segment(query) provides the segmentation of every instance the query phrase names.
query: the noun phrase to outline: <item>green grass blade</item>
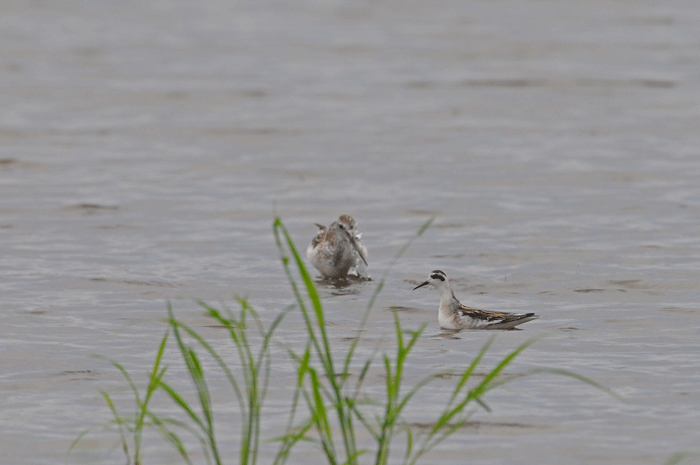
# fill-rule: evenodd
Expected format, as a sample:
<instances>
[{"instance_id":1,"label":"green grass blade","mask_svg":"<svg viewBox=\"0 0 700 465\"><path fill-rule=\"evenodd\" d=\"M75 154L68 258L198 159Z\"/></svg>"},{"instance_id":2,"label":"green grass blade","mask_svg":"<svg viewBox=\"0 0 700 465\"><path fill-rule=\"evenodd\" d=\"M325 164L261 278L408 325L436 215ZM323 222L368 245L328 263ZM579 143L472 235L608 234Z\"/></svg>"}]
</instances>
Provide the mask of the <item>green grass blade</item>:
<instances>
[{"instance_id":1,"label":"green grass blade","mask_svg":"<svg viewBox=\"0 0 700 465\"><path fill-rule=\"evenodd\" d=\"M206 427L204 423L195 412L194 410L185 399L176 392L170 385L165 382L161 380L160 386L170 397L195 423L204 433L206 431Z\"/></svg>"},{"instance_id":2,"label":"green grass blade","mask_svg":"<svg viewBox=\"0 0 700 465\"><path fill-rule=\"evenodd\" d=\"M307 343L303 356L299 357L292 349L287 350L292 360L298 361L297 374L297 381L292 399L292 403L285 431L284 439L275 458L274 465L283 464L289 456L291 448L305 436L307 430L314 425L313 418L307 421L308 426L301 435L293 432L298 428L294 427L295 416L304 379L307 372L311 354L311 348L309 343Z\"/></svg>"},{"instance_id":3,"label":"green grass blade","mask_svg":"<svg viewBox=\"0 0 700 465\"><path fill-rule=\"evenodd\" d=\"M365 428L375 440L375 441L379 441L380 437L380 433L365 417L362 413L357 407L357 403L353 403L351 406L351 410Z\"/></svg>"},{"instance_id":4,"label":"green grass blade","mask_svg":"<svg viewBox=\"0 0 700 465\"><path fill-rule=\"evenodd\" d=\"M100 429L104 429L108 428L111 422L95 425L86 428L73 440L68 449L65 460L67 462L68 458L75 447L80 441L84 437L88 434L95 430Z\"/></svg>"},{"instance_id":5,"label":"green grass blade","mask_svg":"<svg viewBox=\"0 0 700 465\"><path fill-rule=\"evenodd\" d=\"M93 355L93 357L102 360L106 361L119 370L123 376L127 381L128 384L131 389L133 394L136 401L136 410L138 411L142 403L138 389L132 378L123 366L117 362L113 360L103 356L99 355Z\"/></svg>"},{"instance_id":6,"label":"green grass blade","mask_svg":"<svg viewBox=\"0 0 700 465\"><path fill-rule=\"evenodd\" d=\"M469 392L474 396L472 397L479 398L484 393L496 386L494 381L499 374L525 349L537 341L537 339L533 338L523 343L509 354L482 380L483 381Z\"/></svg>"},{"instance_id":7,"label":"green grass blade","mask_svg":"<svg viewBox=\"0 0 700 465\"><path fill-rule=\"evenodd\" d=\"M203 447L203 449L207 463L211 463L211 460L207 450L205 441L198 432L185 423L177 420L167 419L162 419L153 414L149 413L149 417L157 427L164 439L176 449L185 462L189 465L193 464L185 447L184 443L177 434L166 426L166 424L177 426L189 432L199 440Z\"/></svg>"},{"instance_id":8,"label":"green grass blade","mask_svg":"<svg viewBox=\"0 0 700 465\"><path fill-rule=\"evenodd\" d=\"M128 441L126 438L126 433L124 432L125 426L124 420L120 417L116 408L108 393L104 390L100 390L101 395L102 395L109 407L114 419L115 424L117 424L121 442L123 451L127 459L127 463L130 463L131 459L130 457ZM138 461L138 457L134 457L134 461Z\"/></svg>"},{"instance_id":9,"label":"green grass blade","mask_svg":"<svg viewBox=\"0 0 700 465\"><path fill-rule=\"evenodd\" d=\"M335 383L335 373L333 367L333 360L331 354L330 346L325 327L325 320L320 297L311 277L286 227L280 221L276 223L281 231L286 241L286 245L293 257L309 298L312 304L316 319L316 323L321 340L322 347L317 347L318 356L323 362L326 375L333 375L331 383ZM313 328L307 328L311 334Z\"/></svg>"},{"instance_id":10,"label":"green grass blade","mask_svg":"<svg viewBox=\"0 0 700 465\"><path fill-rule=\"evenodd\" d=\"M696 453L690 452L677 452L670 455L663 465L676 465L684 461L689 458L694 458L700 457L700 453L694 452Z\"/></svg>"},{"instance_id":11,"label":"green grass blade","mask_svg":"<svg viewBox=\"0 0 700 465\"><path fill-rule=\"evenodd\" d=\"M333 448L332 434L331 431L326 408L321 393L321 385L319 381L318 375L315 369L309 367L308 371L311 381L311 385L314 407L314 411L316 424L323 443L328 445L329 450L334 457L335 455Z\"/></svg>"},{"instance_id":12,"label":"green grass blade","mask_svg":"<svg viewBox=\"0 0 700 465\"><path fill-rule=\"evenodd\" d=\"M606 393L623 402L627 402L625 398L611 389L591 379L568 370L562 369L537 368L528 371L524 374L528 376L534 374L547 373L570 377L593 387Z\"/></svg>"},{"instance_id":13,"label":"green grass blade","mask_svg":"<svg viewBox=\"0 0 700 465\"><path fill-rule=\"evenodd\" d=\"M307 289L315 309L322 309L318 295L308 273L305 268L289 234L278 216L273 223L273 231L276 243L281 256L284 270L294 294L303 317L311 344L314 348L315 352L322 362L325 371L331 381L335 390L339 391L335 378L328 345L324 343L322 347L316 332L315 327L306 307L305 303L290 269L289 264L290 259L286 254L282 239L283 237L294 257L298 268L301 274L306 276L307 280L305 281ZM325 332L325 324L320 324L318 330L322 333L320 337L322 339Z\"/></svg>"},{"instance_id":14,"label":"green grass blade","mask_svg":"<svg viewBox=\"0 0 700 465\"><path fill-rule=\"evenodd\" d=\"M217 363L224 373L233 390L239 404L239 408L243 415L247 415L247 409L245 403L245 397L233 373L228 365L210 344L193 329L179 321L173 320L170 325L175 325L183 330L206 350L209 354ZM235 343L238 344L237 339L234 339L233 335L235 332L231 321L225 318L215 309L202 302L198 302L207 311L209 316L215 319L220 324L226 327Z\"/></svg>"},{"instance_id":15,"label":"green grass blade","mask_svg":"<svg viewBox=\"0 0 700 465\"><path fill-rule=\"evenodd\" d=\"M270 440L270 442L283 442L274 460L273 465L281 465L285 463L293 446L299 442L305 440L307 440L306 435L310 429L315 425L312 419L308 419L302 424L294 429L294 432L289 432L282 436Z\"/></svg>"},{"instance_id":16,"label":"green grass blade","mask_svg":"<svg viewBox=\"0 0 700 465\"><path fill-rule=\"evenodd\" d=\"M410 457L413 451L413 445L414 443L413 438L413 434L411 429L408 425L405 429L406 434L407 438L406 451L404 457L404 461L406 462Z\"/></svg>"},{"instance_id":17,"label":"green grass blade","mask_svg":"<svg viewBox=\"0 0 700 465\"><path fill-rule=\"evenodd\" d=\"M472 374L481 361L483 357L491 346L495 340L496 336L491 336L483 346L468 368L463 374L460 378L460 380L454 390L448 402L448 406L452 404L465 385Z\"/></svg>"},{"instance_id":18,"label":"green grass blade","mask_svg":"<svg viewBox=\"0 0 700 465\"><path fill-rule=\"evenodd\" d=\"M201 410L202 410L203 420L198 417L184 400L171 388L167 384L161 383L161 385L176 403L182 407L190 417L194 419L208 438L210 448L214 461L217 465L221 463L215 436L214 432L213 413L211 406L211 401L201 365L195 352L185 344L180 333L180 325L177 324L171 307L168 308L170 326L171 326L182 356L191 379L195 387Z\"/></svg>"}]
</instances>

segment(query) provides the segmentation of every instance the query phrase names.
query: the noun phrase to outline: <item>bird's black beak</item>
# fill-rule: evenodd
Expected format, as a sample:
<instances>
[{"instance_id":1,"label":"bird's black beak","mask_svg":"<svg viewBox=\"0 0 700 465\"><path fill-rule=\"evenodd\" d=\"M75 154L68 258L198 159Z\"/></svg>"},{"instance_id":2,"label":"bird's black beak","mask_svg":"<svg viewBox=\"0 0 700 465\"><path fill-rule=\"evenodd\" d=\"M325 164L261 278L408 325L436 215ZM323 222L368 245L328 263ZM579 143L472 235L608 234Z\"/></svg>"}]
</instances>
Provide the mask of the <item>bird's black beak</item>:
<instances>
[{"instance_id":1,"label":"bird's black beak","mask_svg":"<svg viewBox=\"0 0 700 465\"><path fill-rule=\"evenodd\" d=\"M413 290L415 290L422 287L427 285L430 284L430 281L426 281L421 284L415 287Z\"/></svg>"},{"instance_id":2,"label":"bird's black beak","mask_svg":"<svg viewBox=\"0 0 700 465\"><path fill-rule=\"evenodd\" d=\"M355 240L355 239L352 234L343 228L342 230L348 238L355 251L356 251L367 267L369 265L368 264L363 254Z\"/></svg>"},{"instance_id":3,"label":"bird's black beak","mask_svg":"<svg viewBox=\"0 0 700 465\"><path fill-rule=\"evenodd\" d=\"M368 265L368 264L361 250L352 236L350 239L351 243L358 254L367 267Z\"/></svg>"}]
</instances>

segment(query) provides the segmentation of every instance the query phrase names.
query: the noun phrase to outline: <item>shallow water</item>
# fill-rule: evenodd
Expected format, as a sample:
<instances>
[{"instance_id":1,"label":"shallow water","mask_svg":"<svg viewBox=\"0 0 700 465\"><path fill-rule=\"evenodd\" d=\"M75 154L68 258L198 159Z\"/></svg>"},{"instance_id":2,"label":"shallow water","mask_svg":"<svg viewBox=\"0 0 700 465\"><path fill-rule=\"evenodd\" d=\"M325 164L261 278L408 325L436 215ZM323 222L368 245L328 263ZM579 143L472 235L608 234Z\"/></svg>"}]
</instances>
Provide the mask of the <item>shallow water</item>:
<instances>
[{"instance_id":1,"label":"shallow water","mask_svg":"<svg viewBox=\"0 0 700 465\"><path fill-rule=\"evenodd\" d=\"M530 337L543 337L511 366L512 374L536 367L565 368L592 378L624 396L626 403L568 378L546 375L519 379L487 396L492 413L476 412L475 422L438 448L424 463L504 463L659 464L675 451L697 450L700 428L700 187L700 46L698 5L691 1L645 2L600 1L577 4L545 1L463 2L242 2L215 0L204 2L6 2L2 4L0 67L3 111L0 115L0 233L4 241L1 275L2 395L0 449L3 463L58 463L79 431L110 416L97 390L105 388L128 407L129 392L117 371L91 354L110 356L136 375L147 371L163 333L166 299L172 299L178 315L206 332L223 349L225 337L201 317L192 299L233 302L233 294L246 295L268 321L292 300L272 238L272 219L279 212L302 250L316 231L313 222L328 224L343 212L353 215L364 234L373 281L341 289L322 287L335 347L342 350L393 255L432 214L438 218L392 270L371 316L364 356L382 339L391 347L392 306L398 306L406 328L430 322L410 361L411 379L468 363L492 333L467 331L448 338L437 328L437 293L430 289L410 290L434 268L445 270L462 302L479 308L540 313L542 317L517 332L501 332L487 358L490 365ZM124 463L119 450L107 455L117 436L93 435L79 445L69 463ZM265 437L278 433L272 425L286 420L287 390L274 387L268 398ZM447 384L435 384L407 418L418 423L440 406ZM231 419L235 404L222 379L212 382L222 419ZM174 453L161 440L152 440L145 455L149 463L172 463ZM304 342L299 316L291 315L279 332L285 343ZM277 366L275 387L292 380L289 367ZM173 379L184 376L176 357L168 355ZM384 383L378 373L368 388L378 396ZM236 428L222 420L220 437ZM310 461L301 453L290 462Z\"/></svg>"}]
</instances>

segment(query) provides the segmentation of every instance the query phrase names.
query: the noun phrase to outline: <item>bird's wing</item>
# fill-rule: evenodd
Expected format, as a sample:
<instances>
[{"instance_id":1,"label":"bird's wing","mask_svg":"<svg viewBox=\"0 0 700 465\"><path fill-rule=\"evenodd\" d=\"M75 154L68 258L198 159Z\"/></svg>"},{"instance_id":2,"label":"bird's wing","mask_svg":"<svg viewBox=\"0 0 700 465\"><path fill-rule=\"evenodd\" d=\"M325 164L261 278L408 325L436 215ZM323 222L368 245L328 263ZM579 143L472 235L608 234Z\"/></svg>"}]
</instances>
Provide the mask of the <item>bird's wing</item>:
<instances>
[{"instance_id":1,"label":"bird's wing","mask_svg":"<svg viewBox=\"0 0 700 465\"><path fill-rule=\"evenodd\" d=\"M459 311L462 316L466 316L486 322L507 322L516 321L526 317L530 317L535 314L522 314L492 311L482 310L476 309L462 305L460 305Z\"/></svg>"}]
</instances>

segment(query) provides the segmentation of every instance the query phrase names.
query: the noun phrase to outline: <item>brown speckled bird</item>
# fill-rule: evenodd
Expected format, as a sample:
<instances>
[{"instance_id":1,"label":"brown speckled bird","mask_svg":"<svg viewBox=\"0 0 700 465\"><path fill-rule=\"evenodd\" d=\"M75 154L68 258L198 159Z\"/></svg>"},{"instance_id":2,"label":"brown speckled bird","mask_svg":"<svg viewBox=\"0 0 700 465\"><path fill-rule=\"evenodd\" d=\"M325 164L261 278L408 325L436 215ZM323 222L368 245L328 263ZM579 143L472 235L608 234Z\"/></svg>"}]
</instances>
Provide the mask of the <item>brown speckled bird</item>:
<instances>
[{"instance_id":1,"label":"brown speckled bird","mask_svg":"<svg viewBox=\"0 0 700 465\"><path fill-rule=\"evenodd\" d=\"M316 269L317 268L324 278L344 278L353 273L359 276L363 276L367 266L367 249L361 242L361 234L355 230L356 222L350 215L341 215L338 220L334 222L328 227L317 224L319 230L307 249L307 257Z\"/></svg>"}]
</instances>

